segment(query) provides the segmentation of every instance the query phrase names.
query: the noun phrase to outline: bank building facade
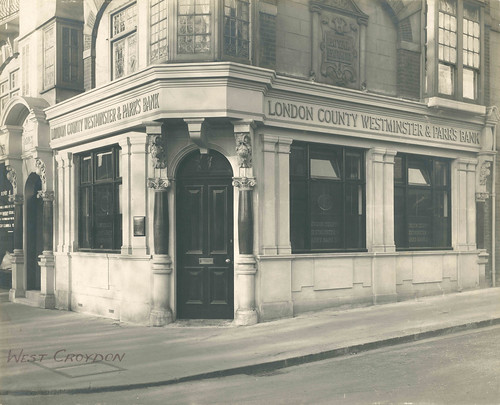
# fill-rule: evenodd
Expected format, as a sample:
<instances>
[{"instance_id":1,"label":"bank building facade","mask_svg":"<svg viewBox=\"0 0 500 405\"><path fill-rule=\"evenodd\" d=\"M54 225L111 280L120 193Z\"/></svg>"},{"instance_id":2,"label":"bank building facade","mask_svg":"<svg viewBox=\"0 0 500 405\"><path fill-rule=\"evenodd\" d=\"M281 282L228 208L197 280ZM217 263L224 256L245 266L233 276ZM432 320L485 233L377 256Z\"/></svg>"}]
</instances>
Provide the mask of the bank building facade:
<instances>
[{"instance_id":1,"label":"bank building facade","mask_svg":"<svg viewBox=\"0 0 500 405\"><path fill-rule=\"evenodd\" d=\"M246 325L325 308L383 304L422 296L497 286L499 277L497 199L498 170L496 160L500 95L500 4L492 0L99 0L61 1L0 0L1 35L0 116L0 248L11 255L11 301L42 307L84 312L130 322L159 326L185 318L222 318Z\"/></svg>"}]
</instances>

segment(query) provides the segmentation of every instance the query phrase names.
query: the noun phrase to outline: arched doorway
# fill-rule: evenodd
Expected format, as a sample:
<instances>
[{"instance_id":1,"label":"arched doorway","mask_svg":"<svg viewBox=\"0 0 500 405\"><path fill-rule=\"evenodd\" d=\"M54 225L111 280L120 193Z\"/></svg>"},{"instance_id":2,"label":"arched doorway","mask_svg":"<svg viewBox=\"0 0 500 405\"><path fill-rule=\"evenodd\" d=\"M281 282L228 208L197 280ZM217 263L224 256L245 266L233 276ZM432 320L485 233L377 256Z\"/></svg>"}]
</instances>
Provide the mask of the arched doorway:
<instances>
[{"instance_id":1,"label":"arched doorway","mask_svg":"<svg viewBox=\"0 0 500 405\"><path fill-rule=\"evenodd\" d=\"M27 290L40 290L41 286L41 271L38 262L38 256L42 254L43 248L43 230L42 226L43 214L43 203L42 199L37 197L38 191L42 191L42 184L40 176L32 172L28 177L25 188L25 196L26 230L25 234L26 246L25 250L26 256L26 262Z\"/></svg>"},{"instance_id":2,"label":"arched doorway","mask_svg":"<svg viewBox=\"0 0 500 405\"><path fill-rule=\"evenodd\" d=\"M177 175L177 201L177 308L178 318L232 319L234 315L234 278L233 255L233 202L232 169L226 158L218 152L210 150L208 154L202 154L198 151L191 153L181 162Z\"/></svg>"}]
</instances>

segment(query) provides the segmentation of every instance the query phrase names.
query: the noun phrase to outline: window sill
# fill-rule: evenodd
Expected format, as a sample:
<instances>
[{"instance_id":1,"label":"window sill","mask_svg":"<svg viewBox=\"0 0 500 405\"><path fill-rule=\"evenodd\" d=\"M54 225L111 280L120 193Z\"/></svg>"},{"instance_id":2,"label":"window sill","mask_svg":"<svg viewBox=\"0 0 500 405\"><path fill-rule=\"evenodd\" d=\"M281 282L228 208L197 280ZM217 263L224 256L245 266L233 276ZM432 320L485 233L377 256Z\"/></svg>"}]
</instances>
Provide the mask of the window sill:
<instances>
[{"instance_id":1,"label":"window sill","mask_svg":"<svg viewBox=\"0 0 500 405\"><path fill-rule=\"evenodd\" d=\"M453 100L441 97L431 97L426 100L427 102L427 106L431 108L446 109L457 110L461 112L468 113L476 115L486 115L486 106L481 105Z\"/></svg>"}]
</instances>

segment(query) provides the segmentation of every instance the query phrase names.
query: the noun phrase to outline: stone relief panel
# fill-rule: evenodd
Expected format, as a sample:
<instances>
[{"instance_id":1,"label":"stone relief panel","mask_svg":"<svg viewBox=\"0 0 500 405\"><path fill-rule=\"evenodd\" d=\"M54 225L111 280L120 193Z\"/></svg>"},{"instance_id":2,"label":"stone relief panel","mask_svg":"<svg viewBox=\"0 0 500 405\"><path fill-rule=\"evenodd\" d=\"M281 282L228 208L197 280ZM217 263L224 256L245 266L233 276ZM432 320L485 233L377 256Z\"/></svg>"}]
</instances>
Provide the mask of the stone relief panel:
<instances>
[{"instance_id":1,"label":"stone relief panel","mask_svg":"<svg viewBox=\"0 0 500 405\"><path fill-rule=\"evenodd\" d=\"M366 33L365 27L369 17L362 12L352 0L311 0L310 7L312 18L313 34L312 39L313 59L311 76L314 80L333 85L358 89L364 84L364 52L363 46Z\"/></svg>"}]
</instances>

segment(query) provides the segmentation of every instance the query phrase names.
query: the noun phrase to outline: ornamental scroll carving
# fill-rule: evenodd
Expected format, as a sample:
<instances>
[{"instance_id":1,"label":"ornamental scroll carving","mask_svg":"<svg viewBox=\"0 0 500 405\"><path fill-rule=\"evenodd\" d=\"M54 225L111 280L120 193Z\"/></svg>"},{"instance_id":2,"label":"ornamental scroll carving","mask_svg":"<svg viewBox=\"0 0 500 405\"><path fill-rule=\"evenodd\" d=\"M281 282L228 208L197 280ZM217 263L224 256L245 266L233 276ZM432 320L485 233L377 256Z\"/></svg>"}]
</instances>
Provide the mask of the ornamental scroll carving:
<instances>
[{"instance_id":1,"label":"ornamental scroll carving","mask_svg":"<svg viewBox=\"0 0 500 405\"><path fill-rule=\"evenodd\" d=\"M158 191L162 191L167 189L170 185L170 181L168 179L162 178L152 178L148 179L148 187Z\"/></svg>"},{"instance_id":2,"label":"ornamental scroll carving","mask_svg":"<svg viewBox=\"0 0 500 405\"><path fill-rule=\"evenodd\" d=\"M239 189L248 190L252 189L256 185L256 181L255 178L241 177L236 177L234 178L233 179L233 186L239 188Z\"/></svg>"},{"instance_id":3,"label":"ornamental scroll carving","mask_svg":"<svg viewBox=\"0 0 500 405\"><path fill-rule=\"evenodd\" d=\"M52 191L47 191L40 190L37 194L37 198L40 198L44 200L45 201L54 201L55 197L55 193Z\"/></svg>"},{"instance_id":4,"label":"ornamental scroll carving","mask_svg":"<svg viewBox=\"0 0 500 405\"><path fill-rule=\"evenodd\" d=\"M480 168L479 177L479 184L483 186L485 186L486 185L488 176L491 174L490 167L492 162L486 161L484 162L483 162Z\"/></svg>"},{"instance_id":5,"label":"ornamental scroll carving","mask_svg":"<svg viewBox=\"0 0 500 405\"><path fill-rule=\"evenodd\" d=\"M40 176L42 184L42 190L46 190L46 166L44 162L39 158L35 158L35 172Z\"/></svg>"},{"instance_id":6,"label":"ornamental scroll carving","mask_svg":"<svg viewBox=\"0 0 500 405\"><path fill-rule=\"evenodd\" d=\"M13 189L13 194L17 194L17 176L15 171L13 167L9 165L7 165L6 168L6 176L9 181L12 185Z\"/></svg>"},{"instance_id":7,"label":"ornamental scroll carving","mask_svg":"<svg viewBox=\"0 0 500 405\"><path fill-rule=\"evenodd\" d=\"M252 153L251 138L249 133L235 133L236 145L236 152L238 159L238 163L240 168L252 168Z\"/></svg>"},{"instance_id":8,"label":"ornamental scroll carving","mask_svg":"<svg viewBox=\"0 0 500 405\"><path fill-rule=\"evenodd\" d=\"M153 161L153 165L155 169L164 169L166 166L166 149L165 140L162 135L153 135L151 139L150 147L150 151L151 157Z\"/></svg>"}]
</instances>

